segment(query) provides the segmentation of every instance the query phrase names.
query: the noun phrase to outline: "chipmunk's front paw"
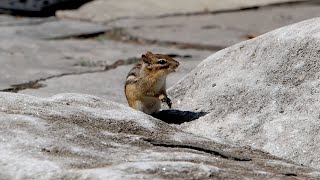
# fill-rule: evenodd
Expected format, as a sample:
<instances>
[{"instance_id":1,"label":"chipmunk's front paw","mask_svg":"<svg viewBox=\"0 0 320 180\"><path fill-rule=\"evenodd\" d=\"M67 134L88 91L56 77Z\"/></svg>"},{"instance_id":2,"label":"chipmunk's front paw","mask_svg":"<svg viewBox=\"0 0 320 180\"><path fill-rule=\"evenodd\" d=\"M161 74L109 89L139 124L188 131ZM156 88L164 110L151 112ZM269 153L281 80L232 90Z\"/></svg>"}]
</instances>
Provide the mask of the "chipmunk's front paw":
<instances>
[{"instance_id":1,"label":"chipmunk's front paw","mask_svg":"<svg viewBox=\"0 0 320 180\"><path fill-rule=\"evenodd\" d=\"M172 105L172 102L167 96L166 101L166 102L169 107L170 109Z\"/></svg>"},{"instance_id":2,"label":"chipmunk's front paw","mask_svg":"<svg viewBox=\"0 0 320 180\"><path fill-rule=\"evenodd\" d=\"M159 96L159 98L162 102L166 103L169 107L170 109L172 105L172 104L171 100L166 96L162 94L162 95Z\"/></svg>"}]
</instances>

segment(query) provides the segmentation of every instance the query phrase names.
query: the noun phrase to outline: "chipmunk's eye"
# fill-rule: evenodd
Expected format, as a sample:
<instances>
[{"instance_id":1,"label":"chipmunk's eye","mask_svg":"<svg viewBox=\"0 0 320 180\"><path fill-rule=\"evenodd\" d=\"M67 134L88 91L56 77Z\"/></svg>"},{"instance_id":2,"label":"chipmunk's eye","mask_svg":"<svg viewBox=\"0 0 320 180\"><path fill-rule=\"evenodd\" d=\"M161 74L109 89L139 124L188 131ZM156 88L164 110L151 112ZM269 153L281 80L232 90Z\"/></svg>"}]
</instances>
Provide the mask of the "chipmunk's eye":
<instances>
[{"instance_id":1,"label":"chipmunk's eye","mask_svg":"<svg viewBox=\"0 0 320 180\"><path fill-rule=\"evenodd\" d=\"M157 63L163 65L167 63L166 60L162 59L159 59Z\"/></svg>"}]
</instances>

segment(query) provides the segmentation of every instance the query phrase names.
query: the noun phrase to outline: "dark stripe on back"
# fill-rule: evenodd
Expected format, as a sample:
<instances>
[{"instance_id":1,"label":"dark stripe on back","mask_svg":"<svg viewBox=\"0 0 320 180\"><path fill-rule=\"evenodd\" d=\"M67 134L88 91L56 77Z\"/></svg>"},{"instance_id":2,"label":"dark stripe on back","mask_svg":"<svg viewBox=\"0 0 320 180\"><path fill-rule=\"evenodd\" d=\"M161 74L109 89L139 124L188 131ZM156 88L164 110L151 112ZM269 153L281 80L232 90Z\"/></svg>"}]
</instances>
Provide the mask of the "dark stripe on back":
<instances>
[{"instance_id":1,"label":"dark stripe on back","mask_svg":"<svg viewBox=\"0 0 320 180\"><path fill-rule=\"evenodd\" d=\"M142 67L142 64L140 63L138 64L136 64L130 71L127 76L128 77L132 75L136 77L138 77L139 74Z\"/></svg>"}]
</instances>

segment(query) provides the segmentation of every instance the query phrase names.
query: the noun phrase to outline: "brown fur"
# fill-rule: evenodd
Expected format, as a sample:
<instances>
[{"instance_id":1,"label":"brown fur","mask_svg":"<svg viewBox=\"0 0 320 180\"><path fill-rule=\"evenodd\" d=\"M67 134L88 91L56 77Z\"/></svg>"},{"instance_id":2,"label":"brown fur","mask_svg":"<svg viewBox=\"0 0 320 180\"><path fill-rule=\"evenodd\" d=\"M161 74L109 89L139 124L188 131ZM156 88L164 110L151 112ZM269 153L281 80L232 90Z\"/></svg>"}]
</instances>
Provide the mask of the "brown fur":
<instances>
[{"instance_id":1,"label":"brown fur","mask_svg":"<svg viewBox=\"0 0 320 180\"><path fill-rule=\"evenodd\" d=\"M129 106L133 108L144 112L148 114L156 113L159 111L161 102L162 101L167 103L170 108L171 106L171 100L167 97L166 88L166 77L169 73L173 72L179 66L179 62L166 55L160 54L155 54L148 52L142 55L142 62L134 66L128 74L127 79L125 86L125 92L126 96ZM166 62L165 64L161 64L160 60Z\"/></svg>"}]
</instances>

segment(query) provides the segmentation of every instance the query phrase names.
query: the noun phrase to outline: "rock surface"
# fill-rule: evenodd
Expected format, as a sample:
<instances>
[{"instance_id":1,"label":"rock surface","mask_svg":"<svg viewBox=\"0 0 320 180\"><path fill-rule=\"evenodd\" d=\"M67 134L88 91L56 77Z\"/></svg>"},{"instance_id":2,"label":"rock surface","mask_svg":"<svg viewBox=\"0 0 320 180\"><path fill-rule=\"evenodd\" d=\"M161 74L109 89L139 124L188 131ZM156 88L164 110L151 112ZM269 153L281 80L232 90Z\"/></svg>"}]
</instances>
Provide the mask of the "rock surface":
<instances>
[{"instance_id":1,"label":"rock surface","mask_svg":"<svg viewBox=\"0 0 320 180\"><path fill-rule=\"evenodd\" d=\"M297 2L297 0L267 0L260 1L252 0L223 0L225 1L217 0L175 0L174 2L170 0L164 0L160 1L156 0L137 0L133 1L129 0L116 1L110 0L97 0L86 4L81 7L77 10L68 10L58 11L56 15L61 18L66 18L86 20L97 22L107 22L112 20L130 17L136 17L155 16L175 14L197 13L202 12L212 12L238 9L247 8L279 3L288 2ZM298 0L299 1L308 1L306 0Z\"/></svg>"},{"instance_id":2,"label":"rock surface","mask_svg":"<svg viewBox=\"0 0 320 180\"><path fill-rule=\"evenodd\" d=\"M132 36L144 39L155 40L162 42L171 42L188 43L202 45L213 48L216 47L222 49L243 41L248 39L265 33L278 28L312 18L320 16L320 3L302 3L298 4L285 5L262 7L258 9L252 9L241 11L237 11L225 13L199 15L193 16L170 16L159 18L142 18L138 19L134 18L130 18L114 21L108 24L110 26L123 29Z\"/></svg>"},{"instance_id":3,"label":"rock surface","mask_svg":"<svg viewBox=\"0 0 320 180\"><path fill-rule=\"evenodd\" d=\"M47 10L48 11L54 11L57 9L63 9L68 7L69 6L79 6L84 3L89 1L91 0L1 0L0 5L0 9L8 10L13 11L16 13L23 11L24 12L29 12L29 15L40 15L42 14L37 12L43 12L44 15L48 14Z\"/></svg>"},{"instance_id":4,"label":"rock surface","mask_svg":"<svg viewBox=\"0 0 320 180\"><path fill-rule=\"evenodd\" d=\"M160 18L152 18L117 20L105 26L84 22L59 20L55 18L25 18L0 15L0 62L2 66L0 82L0 91L8 91L19 92L39 96L51 96L58 93L65 92L84 93L126 104L123 92L123 82L127 73L132 65L124 66L103 72L104 66L112 65L120 60L125 60L138 57L147 50L160 53L178 54L177 59L182 63L177 72L168 77L168 88L188 73L204 59L216 51L233 44L247 39L249 34L258 35L272 29L308 18L320 15L318 9L320 4L300 3L294 3L249 10L214 14L164 17ZM104 28L111 31L119 38L102 35L88 38L77 38L77 36L86 36L98 32ZM122 31L126 32L130 35L117 36ZM117 77L112 74L119 74Z\"/></svg>"},{"instance_id":5,"label":"rock surface","mask_svg":"<svg viewBox=\"0 0 320 180\"><path fill-rule=\"evenodd\" d=\"M278 29L254 39L236 45L218 52L209 57L181 81L171 89L170 93L173 97L178 108L182 110L207 112L208 114L194 121L184 123L178 126L181 130L227 143L235 143L239 145L246 145L269 152L274 155L305 165L320 168L320 156L318 152L320 148L320 123L319 119L320 97L320 80L320 51L319 47L320 39L320 18L316 18Z\"/></svg>"},{"instance_id":6,"label":"rock surface","mask_svg":"<svg viewBox=\"0 0 320 180\"><path fill-rule=\"evenodd\" d=\"M38 18L15 18L8 16L4 15L0 17L0 31L1 29L0 38L18 38L45 39L60 39L72 37L83 36L88 36L97 34L102 33L110 29L105 26L88 22L75 21L67 20L58 20L55 18L46 18L42 19Z\"/></svg>"},{"instance_id":7,"label":"rock surface","mask_svg":"<svg viewBox=\"0 0 320 180\"><path fill-rule=\"evenodd\" d=\"M180 50L156 46L148 46L127 44L111 41L101 41L97 39L88 40L88 41L78 39L56 40L40 40L27 35L21 36L10 35L11 29L9 33L2 32L4 37L0 40L0 63L3 68L0 73L1 77L0 84L0 90L10 89L13 86L24 84L34 90L38 88L32 88L32 84L40 80L42 84L44 80L55 78L65 75L74 75L94 71L98 72L103 71L104 66L111 65L120 60L125 60L134 57L140 57L142 53L149 51L180 55L181 56L191 56L191 58L186 58L185 70L183 72L183 76L192 70L203 59L213 53L209 51ZM106 81L107 77L104 73L96 75L101 79L93 79L99 82ZM113 81L109 80L110 84L120 85L125 81ZM66 92L81 92L82 86L77 89L72 89ZM64 84L71 83L69 81L59 83L60 88L64 88ZM130 69L122 71L124 79ZM98 83L94 85L99 89L105 88ZM93 91L85 92L92 94L99 91L96 89ZM173 82L177 82L182 76L178 76ZM40 35L32 31L36 37ZM78 81L82 79L82 77L78 77ZM57 90L55 94L62 91ZM14 26L18 29L19 26ZM68 35L64 33L63 36ZM1 26L0 30L3 30Z\"/></svg>"},{"instance_id":8,"label":"rock surface","mask_svg":"<svg viewBox=\"0 0 320 180\"><path fill-rule=\"evenodd\" d=\"M35 89L29 88L18 92L20 93L33 95L35 96L46 97L65 92L74 93L92 94L99 97L123 104L127 104L124 92L124 85L126 80L126 76L133 66L133 64L118 66L117 68L106 71L96 72L97 73L71 74L66 76L49 79L40 82L42 87ZM106 58L114 56L118 58L118 60L129 55L133 57L138 57L145 51L144 48L154 52L168 54L172 54L174 51L177 55L184 56L191 56L187 58L176 57L178 58L174 58L180 62L181 66L175 73L168 76L167 81L167 87L171 87L197 66L201 61L203 59L212 53L209 51L179 50L175 49L156 47L158 46L149 46L148 48L144 46L130 46L114 47L114 43L107 42L103 43L97 43L104 49L106 54L102 55ZM102 69L103 67L96 66L100 61L107 65L106 61L99 60L100 56L93 56L92 58L88 58L86 62L80 60L74 63L79 63L81 64L74 67L82 67L83 71L98 68ZM107 50L109 48L113 48L112 52Z\"/></svg>"},{"instance_id":9,"label":"rock surface","mask_svg":"<svg viewBox=\"0 0 320 180\"><path fill-rule=\"evenodd\" d=\"M173 96L174 104L179 110L164 110L157 116L161 121L108 100L126 103L123 93L123 84L126 74L132 66L127 64L148 50L161 53L176 54L181 63L177 73L169 77L168 87L189 72L203 59L216 50L246 39L250 36L258 35L272 29L307 18L320 15L316 4L297 3L278 7L273 6L245 11L201 15L162 17L151 17L140 19L117 20L109 23L108 27L76 21L66 21L53 18L25 18L0 15L0 62L1 66L0 91L20 92L40 96L50 96L60 92L73 92L93 94L106 100L93 96L76 94L61 94L48 98L39 98L18 94L0 93L0 179L139 179L175 179L179 178L204 179L243 179L247 178L260 179L283 178L320 179L320 171L300 164L307 165L319 168L319 156L315 153L319 148L318 98L319 56L319 20L313 20L281 29L222 51L210 57L170 91ZM97 33L109 29L120 37L102 36L86 38L69 38ZM253 147L272 153L273 155L251 148ZM129 35L121 35L122 30L128 31ZM134 16L140 13L138 8L135 12ZM104 66L109 67L108 71L104 71ZM161 4L167 1L156 1ZM121 11L126 15L127 11Z\"/></svg>"},{"instance_id":10,"label":"rock surface","mask_svg":"<svg viewBox=\"0 0 320 180\"><path fill-rule=\"evenodd\" d=\"M75 94L61 94L48 98L38 98L21 94L5 93L0 93L0 177L6 179L135 179L140 178L155 179L166 178L170 179L179 178L205 179L210 178L230 178L235 179L252 178L259 179L282 178L320 178L320 172L314 169L300 166L275 157L261 151L253 150L247 147L236 147L229 145L222 145L211 140L183 132L161 121L122 105L87 95Z\"/></svg>"},{"instance_id":11,"label":"rock surface","mask_svg":"<svg viewBox=\"0 0 320 180\"><path fill-rule=\"evenodd\" d=\"M18 92L40 96L49 96L63 92L67 92L93 94L100 97L127 104L123 92L123 87L127 73L129 72L135 62L130 62L148 51L159 53L170 54L180 61L183 65L175 75L168 78L168 86L171 86L197 66L203 59L215 51L189 50L177 49L171 46L163 47L158 45L123 43L112 41L105 37L95 36L91 38L77 38L77 36L89 36L109 29L105 26L84 22L65 20L58 20L55 18L19 18L6 15L0 15L0 63L2 67L0 74L0 91ZM104 71L106 65L111 69ZM120 60L123 64L117 64Z\"/></svg>"},{"instance_id":12,"label":"rock surface","mask_svg":"<svg viewBox=\"0 0 320 180\"><path fill-rule=\"evenodd\" d=\"M72 21L66 20L61 20L57 21L46 22L35 26L27 26L23 27L23 26L13 28L12 31L16 33L16 35L27 37L35 39L59 39L71 37L84 36L88 36L97 34L102 33L110 29L106 28L108 27L102 25L85 22Z\"/></svg>"},{"instance_id":13,"label":"rock surface","mask_svg":"<svg viewBox=\"0 0 320 180\"><path fill-rule=\"evenodd\" d=\"M103 55L105 59L101 59L107 64L111 64L117 59L113 59L107 56L108 52L104 49L98 48L99 43L78 43L71 40L67 42L55 41L40 41L29 39L14 38L10 39L2 39L0 43L0 62L3 68L4 69L0 72L1 76L0 88L5 89L10 88L10 85L14 85L21 84L56 76L66 73L74 73L86 70L82 67L74 65L88 59L99 60Z\"/></svg>"}]
</instances>

